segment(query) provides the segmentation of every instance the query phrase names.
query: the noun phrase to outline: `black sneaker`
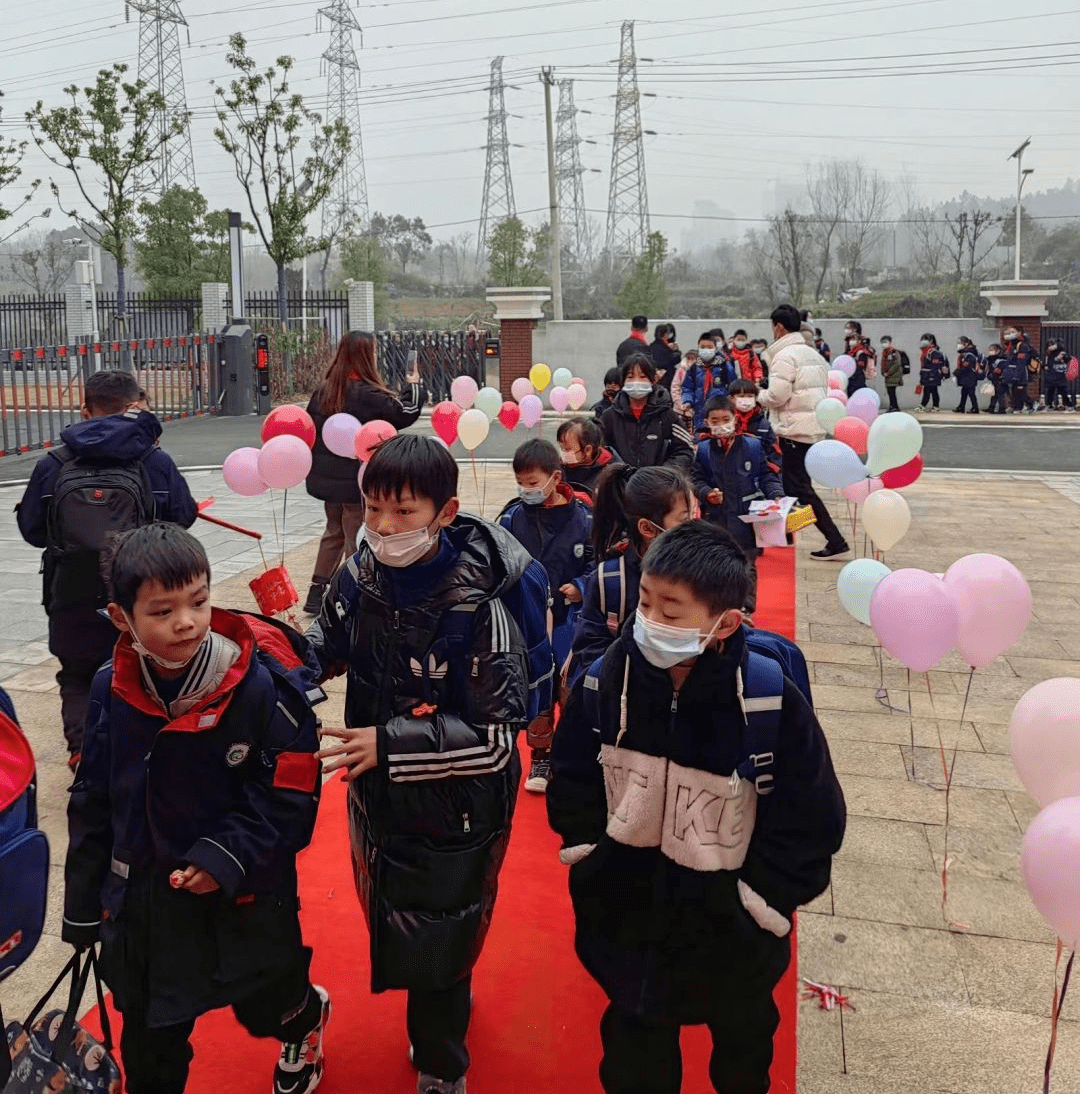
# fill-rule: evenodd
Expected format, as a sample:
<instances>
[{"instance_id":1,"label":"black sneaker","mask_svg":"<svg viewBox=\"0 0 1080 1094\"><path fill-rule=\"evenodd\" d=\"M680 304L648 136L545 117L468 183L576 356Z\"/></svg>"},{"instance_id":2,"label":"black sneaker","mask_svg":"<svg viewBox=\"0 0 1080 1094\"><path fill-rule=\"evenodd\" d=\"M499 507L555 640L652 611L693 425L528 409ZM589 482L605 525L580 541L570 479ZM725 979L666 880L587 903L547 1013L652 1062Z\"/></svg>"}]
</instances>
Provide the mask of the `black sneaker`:
<instances>
[{"instance_id":1,"label":"black sneaker","mask_svg":"<svg viewBox=\"0 0 1080 1094\"><path fill-rule=\"evenodd\" d=\"M303 608L303 612L310 615L317 615L320 613L324 594L328 585L328 582L313 582L310 587Z\"/></svg>"},{"instance_id":2,"label":"black sneaker","mask_svg":"<svg viewBox=\"0 0 1080 1094\"><path fill-rule=\"evenodd\" d=\"M525 783L525 789L529 792L539 794L545 793L551 776L550 749L533 749L532 754L532 760L528 777Z\"/></svg>"},{"instance_id":3,"label":"black sneaker","mask_svg":"<svg viewBox=\"0 0 1080 1094\"><path fill-rule=\"evenodd\" d=\"M322 1004L319 1024L299 1043L284 1043L274 1073L273 1094L311 1094L318 1086L321 1081L325 1064L323 1041L325 1030L331 1015L331 1004L328 992L319 985L312 985L313 989L321 999Z\"/></svg>"},{"instance_id":4,"label":"black sneaker","mask_svg":"<svg viewBox=\"0 0 1080 1094\"><path fill-rule=\"evenodd\" d=\"M846 542L840 545L827 545L824 549L817 551L811 553L810 557L816 559L829 559L850 553L850 547Z\"/></svg>"},{"instance_id":5,"label":"black sneaker","mask_svg":"<svg viewBox=\"0 0 1080 1094\"><path fill-rule=\"evenodd\" d=\"M419 1078L417 1088L418 1094L466 1094L466 1080L464 1076L453 1082L437 1079L432 1076L421 1074Z\"/></svg>"}]
</instances>

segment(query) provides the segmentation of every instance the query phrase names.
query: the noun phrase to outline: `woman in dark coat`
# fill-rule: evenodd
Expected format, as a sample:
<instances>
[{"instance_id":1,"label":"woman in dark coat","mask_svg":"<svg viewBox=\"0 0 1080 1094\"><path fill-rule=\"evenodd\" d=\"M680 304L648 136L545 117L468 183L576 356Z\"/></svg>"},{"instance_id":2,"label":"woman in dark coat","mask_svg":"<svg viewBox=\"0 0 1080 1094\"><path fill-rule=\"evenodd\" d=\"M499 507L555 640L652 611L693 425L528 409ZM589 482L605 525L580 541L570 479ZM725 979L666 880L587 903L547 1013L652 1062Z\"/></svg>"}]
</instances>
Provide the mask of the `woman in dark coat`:
<instances>
[{"instance_id":1,"label":"woman in dark coat","mask_svg":"<svg viewBox=\"0 0 1080 1094\"><path fill-rule=\"evenodd\" d=\"M324 502L327 524L321 539L304 611L310 614L318 614L324 592L342 560L354 553L358 532L364 519L364 506L358 478L359 466L356 460L338 456L328 450L323 442L322 429L327 418L336 413L349 413L362 423L382 419L400 430L414 423L419 416L425 398L416 365L408 376L400 397L391 392L380 376L376 361L376 341L372 333L352 332L343 337L323 382L312 396L307 408L316 425L317 435L311 471L305 481L308 493Z\"/></svg>"}]
</instances>

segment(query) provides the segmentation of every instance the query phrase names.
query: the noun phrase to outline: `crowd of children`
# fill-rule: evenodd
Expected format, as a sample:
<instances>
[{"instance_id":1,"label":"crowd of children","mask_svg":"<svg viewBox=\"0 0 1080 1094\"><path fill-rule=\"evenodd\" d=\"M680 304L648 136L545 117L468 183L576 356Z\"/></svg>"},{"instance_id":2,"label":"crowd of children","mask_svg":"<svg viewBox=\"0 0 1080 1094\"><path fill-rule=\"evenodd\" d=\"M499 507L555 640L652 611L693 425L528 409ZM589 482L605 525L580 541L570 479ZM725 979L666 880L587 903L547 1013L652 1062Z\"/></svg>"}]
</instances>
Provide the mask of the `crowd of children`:
<instances>
[{"instance_id":1,"label":"crowd of children","mask_svg":"<svg viewBox=\"0 0 1080 1094\"><path fill-rule=\"evenodd\" d=\"M754 531L742 519L755 499L781 497L782 450L757 399L768 372L763 343L711 330L681 359L671 329L662 332L663 365L634 336L593 414L564 421L554 443L530 438L513 455L517 491L494 523L460 511L457 462L434 438L402 433L379 447L365 468L360 544L328 583L305 635L257 616L210 608L210 565L198 541L181 529L188 512L167 505L109 542L100 597L119 635L112 660L94 676L69 813L64 938L80 948L100 943L103 970L125 1022L120 1045L132 1094L183 1092L197 1016L228 1005L251 1034L281 1040L274 1094L311 1094L322 1077L329 994L311 981L298 916L296 854L310 841L324 775L340 770L347 781L352 870L369 929L372 991L407 991L406 1021L420 1094L465 1094L473 969L490 926L521 779L516 738L523 729L532 752L526 789L543 793L569 869L579 957L610 999L601 1024L601 1086L610 1094L679 1090L681 1025L707 1023L716 1044L709 1073L716 1091L766 1091L777 1015L771 992L788 963L791 912L823 890L844 829L844 804L794 645L750 626L756 595ZM345 726L320 729L313 710L325 679L346 676Z\"/></svg>"}]
</instances>

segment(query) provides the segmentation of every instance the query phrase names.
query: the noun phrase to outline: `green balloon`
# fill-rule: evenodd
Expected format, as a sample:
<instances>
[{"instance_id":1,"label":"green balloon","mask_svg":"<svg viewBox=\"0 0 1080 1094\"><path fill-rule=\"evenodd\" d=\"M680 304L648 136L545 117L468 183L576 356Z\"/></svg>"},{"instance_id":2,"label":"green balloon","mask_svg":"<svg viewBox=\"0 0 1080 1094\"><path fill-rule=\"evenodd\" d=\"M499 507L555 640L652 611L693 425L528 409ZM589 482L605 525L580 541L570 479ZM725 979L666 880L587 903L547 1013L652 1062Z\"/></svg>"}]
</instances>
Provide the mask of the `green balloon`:
<instances>
[{"instance_id":1,"label":"green balloon","mask_svg":"<svg viewBox=\"0 0 1080 1094\"><path fill-rule=\"evenodd\" d=\"M503 402L501 393L497 389L490 387L484 387L478 393L474 402L474 407L482 411L490 421L494 420L498 415L502 407Z\"/></svg>"},{"instance_id":2,"label":"green balloon","mask_svg":"<svg viewBox=\"0 0 1080 1094\"><path fill-rule=\"evenodd\" d=\"M840 400L827 397L818 402L815 412L818 422L831 436L834 432L837 424L847 416L847 408Z\"/></svg>"}]
</instances>

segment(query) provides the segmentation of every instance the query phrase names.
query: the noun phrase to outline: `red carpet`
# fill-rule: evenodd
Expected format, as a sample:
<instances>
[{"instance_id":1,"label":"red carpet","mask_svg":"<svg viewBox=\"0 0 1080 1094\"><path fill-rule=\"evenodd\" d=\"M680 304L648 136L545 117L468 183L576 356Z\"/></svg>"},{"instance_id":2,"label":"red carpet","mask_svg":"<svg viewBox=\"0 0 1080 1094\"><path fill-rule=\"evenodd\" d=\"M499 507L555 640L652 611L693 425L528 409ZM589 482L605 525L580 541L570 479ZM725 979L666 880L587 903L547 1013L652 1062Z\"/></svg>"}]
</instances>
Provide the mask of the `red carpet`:
<instances>
[{"instance_id":1,"label":"red carpet","mask_svg":"<svg viewBox=\"0 0 1080 1094\"><path fill-rule=\"evenodd\" d=\"M543 798L522 793L491 932L474 977L475 1004L469 1039L473 1060L468 1082L470 1094L508 1094L526 1090L540 1094L599 1090L597 1067L600 1056L598 1024L606 999L580 966L573 952L573 924L564 868L557 859L559 840L547 827ZM368 989L368 938L351 880L344 785L335 779L327 784L313 843L299 859L305 939L314 949L313 978L329 988L335 1011L327 1033L327 1070L320 1091L326 1094L414 1094L416 1076L408 1062L402 991L372 996ZM250 1038L227 1012L216 1012L199 1021L194 1038L196 1053L188 1089L195 1094L266 1094L278 1050L274 1043ZM794 636L794 551L770 550L760 562L757 624ZM783 1019L776 1040L773 1085L775 1094L794 1094L796 1087L796 978L794 962L776 992ZM684 1031L685 1071L683 1089L689 1094L708 1092L707 1063L711 1042L703 1026Z\"/></svg>"}]
</instances>

